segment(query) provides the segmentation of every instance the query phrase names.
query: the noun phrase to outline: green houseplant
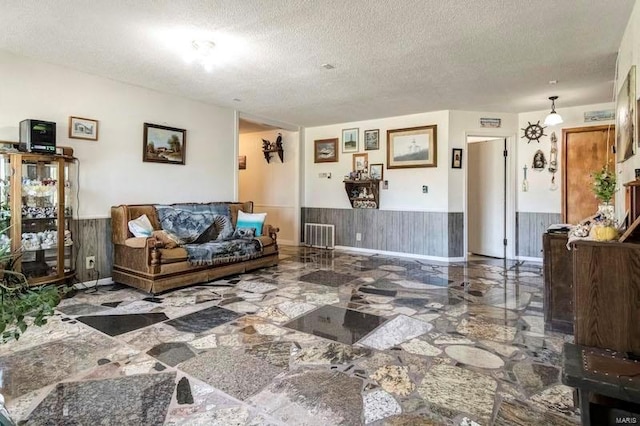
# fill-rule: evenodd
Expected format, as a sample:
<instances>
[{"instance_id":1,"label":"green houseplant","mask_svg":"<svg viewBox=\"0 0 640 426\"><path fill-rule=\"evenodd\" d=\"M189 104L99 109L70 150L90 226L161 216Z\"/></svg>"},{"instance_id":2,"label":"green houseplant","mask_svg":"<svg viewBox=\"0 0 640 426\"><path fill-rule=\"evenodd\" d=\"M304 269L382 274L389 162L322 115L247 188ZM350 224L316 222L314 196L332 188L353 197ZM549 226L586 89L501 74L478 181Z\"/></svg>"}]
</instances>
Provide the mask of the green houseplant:
<instances>
[{"instance_id":1,"label":"green houseplant","mask_svg":"<svg viewBox=\"0 0 640 426\"><path fill-rule=\"evenodd\" d=\"M606 165L599 171L591 174L593 182L593 191L595 196L602 204L609 205L616 191L616 182L617 184L615 173L609 170L608 165Z\"/></svg>"},{"instance_id":2,"label":"green houseplant","mask_svg":"<svg viewBox=\"0 0 640 426\"><path fill-rule=\"evenodd\" d=\"M591 174L592 180L592 189L596 197L600 202L593 230L593 235L596 240L603 241L607 241L616 239L618 234L617 229L617 223L614 212L614 206L610 203L616 191L616 186L617 180L614 172L609 169L608 165L604 165L600 171Z\"/></svg>"},{"instance_id":3,"label":"green houseplant","mask_svg":"<svg viewBox=\"0 0 640 426\"><path fill-rule=\"evenodd\" d=\"M54 285L35 287L29 287L27 279L23 274L15 270L15 263L20 254L12 253L6 239L4 244L0 244L0 344L12 340L18 340L28 327L32 325L41 326L47 323L47 317L52 315L66 289L60 289ZM0 232L5 233L6 229Z\"/></svg>"}]
</instances>

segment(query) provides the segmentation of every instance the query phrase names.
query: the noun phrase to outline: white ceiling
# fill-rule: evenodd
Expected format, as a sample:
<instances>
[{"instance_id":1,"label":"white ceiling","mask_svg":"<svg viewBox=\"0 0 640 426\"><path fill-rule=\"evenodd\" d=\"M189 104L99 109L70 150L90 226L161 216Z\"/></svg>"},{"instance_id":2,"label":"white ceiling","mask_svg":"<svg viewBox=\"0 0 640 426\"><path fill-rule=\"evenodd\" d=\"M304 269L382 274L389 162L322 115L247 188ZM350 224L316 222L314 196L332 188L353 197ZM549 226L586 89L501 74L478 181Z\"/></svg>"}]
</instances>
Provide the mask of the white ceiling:
<instances>
[{"instance_id":1,"label":"white ceiling","mask_svg":"<svg viewBox=\"0 0 640 426\"><path fill-rule=\"evenodd\" d=\"M0 5L0 49L113 79L236 109L251 115L304 126L311 126L445 109L499 112L523 112L549 108L548 95L558 95L557 108L611 101L617 50L635 0L280 0L47 0L3 0ZM218 57L212 73L183 60L184 50L198 36L214 40ZM324 62L336 65L332 71L321 68ZM558 80L558 85L550 86L548 80Z\"/></svg>"}]
</instances>

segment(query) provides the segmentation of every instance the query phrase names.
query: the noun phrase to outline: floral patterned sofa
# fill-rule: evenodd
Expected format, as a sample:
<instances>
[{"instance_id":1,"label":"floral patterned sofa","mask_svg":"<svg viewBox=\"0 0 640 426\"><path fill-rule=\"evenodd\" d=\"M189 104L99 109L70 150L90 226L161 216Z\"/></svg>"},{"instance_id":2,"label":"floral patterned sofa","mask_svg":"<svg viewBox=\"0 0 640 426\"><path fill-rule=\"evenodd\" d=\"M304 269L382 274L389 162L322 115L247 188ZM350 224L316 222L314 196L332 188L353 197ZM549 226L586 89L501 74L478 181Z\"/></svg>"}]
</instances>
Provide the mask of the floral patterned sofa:
<instances>
[{"instance_id":1,"label":"floral patterned sofa","mask_svg":"<svg viewBox=\"0 0 640 426\"><path fill-rule=\"evenodd\" d=\"M114 282L129 285L153 294L193 284L206 282L223 277L259 268L273 266L278 263L277 228L265 223L261 236L253 238L255 243L260 247L259 252L248 256L227 256L208 262L194 262L184 245L168 244L167 238L162 237L162 229L155 205L151 204L127 205L112 206L111 211L112 241L114 246L114 254L112 276ZM234 229L237 223L238 211L253 213L253 202L216 202L214 203L182 203L196 206L228 208L229 216ZM134 237L129 230L128 222L143 215L147 215L154 230L153 235L148 237Z\"/></svg>"}]
</instances>

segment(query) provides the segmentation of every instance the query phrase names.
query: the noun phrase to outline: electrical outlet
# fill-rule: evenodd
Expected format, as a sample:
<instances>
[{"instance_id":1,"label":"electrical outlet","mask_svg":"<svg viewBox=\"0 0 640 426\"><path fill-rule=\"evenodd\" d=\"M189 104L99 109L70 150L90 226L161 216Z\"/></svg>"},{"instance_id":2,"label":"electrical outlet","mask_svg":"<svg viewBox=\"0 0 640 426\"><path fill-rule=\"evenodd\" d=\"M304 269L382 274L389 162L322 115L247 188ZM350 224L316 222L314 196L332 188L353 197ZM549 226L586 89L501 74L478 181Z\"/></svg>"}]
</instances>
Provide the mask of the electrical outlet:
<instances>
[{"instance_id":1,"label":"electrical outlet","mask_svg":"<svg viewBox=\"0 0 640 426\"><path fill-rule=\"evenodd\" d=\"M362 234L360 233L356 233L356 241L361 241L362 239Z\"/></svg>"},{"instance_id":2,"label":"electrical outlet","mask_svg":"<svg viewBox=\"0 0 640 426\"><path fill-rule=\"evenodd\" d=\"M422 192L426 194L427 192L428 194L428 187L427 185L423 185L422 188Z\"/></svg>"},{"instance_id":3,"label":"electrical outlet","mask_svg":"<svg viewBox=\"0 0 640 426\"><path fill-rule=\"evenodd\" d=\"M86 264L86 266L85 264L87 270L94 269L95 267L95 260L96 260L95 256L87 256L85 260Z\"/></svg>"}]
</instances>

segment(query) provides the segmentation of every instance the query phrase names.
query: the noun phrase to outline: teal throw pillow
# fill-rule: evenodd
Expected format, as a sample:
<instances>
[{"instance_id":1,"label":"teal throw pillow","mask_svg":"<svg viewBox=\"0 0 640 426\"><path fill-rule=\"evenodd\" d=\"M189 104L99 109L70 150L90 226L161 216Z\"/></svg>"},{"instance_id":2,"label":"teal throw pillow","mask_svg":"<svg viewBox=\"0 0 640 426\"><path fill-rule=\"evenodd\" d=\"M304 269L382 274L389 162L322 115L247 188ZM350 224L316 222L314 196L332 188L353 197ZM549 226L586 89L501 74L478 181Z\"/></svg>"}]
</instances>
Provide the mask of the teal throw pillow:
<instances>
[{"instance_id":1,"label":"teal throw pillow","mask_svg":"<svg viewBox=\"0 0 640 426\"><path fill-rule=\"evenodd\" d=\"M245 228L256 228L255 236L258 237L262 235L263 227L267 213L246 213L241 210L238 213L238 217L236 227L236 229Z\"/></svg>"}]
</instances>

